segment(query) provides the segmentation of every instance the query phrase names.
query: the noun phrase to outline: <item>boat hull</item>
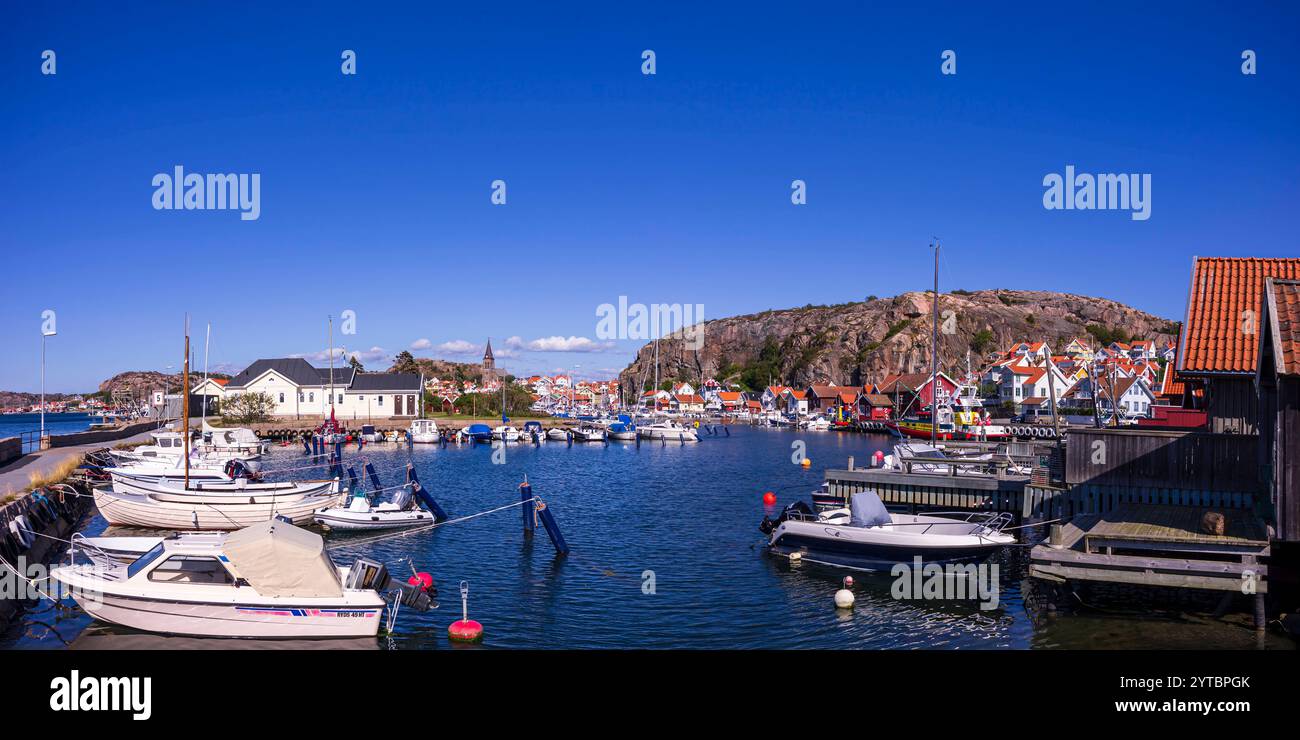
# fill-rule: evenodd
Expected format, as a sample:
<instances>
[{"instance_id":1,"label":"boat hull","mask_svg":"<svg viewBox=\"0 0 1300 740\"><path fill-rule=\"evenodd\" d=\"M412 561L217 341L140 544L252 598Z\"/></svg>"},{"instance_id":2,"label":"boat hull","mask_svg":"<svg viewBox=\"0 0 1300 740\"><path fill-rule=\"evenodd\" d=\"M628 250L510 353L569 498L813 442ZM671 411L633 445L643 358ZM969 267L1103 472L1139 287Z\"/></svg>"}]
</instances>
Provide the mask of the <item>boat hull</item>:
<instances>
[{"instance_id":1,"label":"boat hull","mask_svg":"<svg viewBox=\"0 0 1300 740\"><path fill-rule=\"evenodd\" d=\"M888 570L898 563L912 564L917 556L926 564L968 563L983 560L1014 541L1009 535L990 533L985 534L923 535L894 532L887 529L846 527L811 521L786 521L772 533L768 550L775 554L787 556L798 552L803 560L859 570Z\"/></svg>"},{"instance_id":2,"label":"boat hull","mask_svg":"<svg viewBox=\"0 0 1300 740\"><path fill-rule=\"evenodd\" d=\"M246 638L328 638L371 637L377 634L384 604L379 595L363 604L317 599L308 599L286 604L262 605L184 601L167 601L87 590L73 586L71 595L82 609L97 620L154 633L209 637Z\"/></svg>"},{"instance_id":3,"label":"boat hull","mask_svg":"<svg viewBox=\"0 0 1300 740\"><path fill-rule=\"evenodd\" d=\"M327 526L333 530L353 531L366 530L398 529L432 525L435 521L432 514L424 511L414 512L386 512L382 511L366 512L353 512L345 510L327 510L316 512L313 516L314 522Z\"/></svg>"},{"instance_id":4,"label":"boat hull","mask_svg":"<svg viewBox=\"0 0 1300 740\"><path fill-rule=\"evenodd\" d=\"M341 505L343 494L327 493L298 497L291 500L274 500L250 503L242 497L231 496L229 502L213 501L213 497L195 497L195 501L160 500L150 495L122 493L106 488L97 488L94 492L94 500L101 515L111 525L171 530L235 530L270 520L276 516L283 516L292 520L294 524L307 524L318 510Z\"/></svg>"}]
</instances>

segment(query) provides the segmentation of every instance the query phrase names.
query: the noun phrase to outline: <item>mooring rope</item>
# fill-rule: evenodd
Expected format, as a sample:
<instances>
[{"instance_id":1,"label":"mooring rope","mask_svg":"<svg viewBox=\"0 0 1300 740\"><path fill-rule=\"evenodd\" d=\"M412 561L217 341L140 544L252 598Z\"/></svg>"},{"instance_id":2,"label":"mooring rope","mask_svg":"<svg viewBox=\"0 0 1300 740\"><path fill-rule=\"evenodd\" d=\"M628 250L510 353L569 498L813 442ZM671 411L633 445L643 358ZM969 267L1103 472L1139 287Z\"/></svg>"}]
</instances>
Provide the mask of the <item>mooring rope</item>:
<instances>
[{"instance_id":1,"label":"mooring rope","mask_svg":"<svg viewBox=\"0 0 1300 740\"><path fill-rule=\"evenodd\" d=\"M480 512L440 522L433 523L416 528L360 539L337 543L325 549L329 550L340 549L387 539L393 539L428 530L452 524L459 523L497 512L527 504L534 501L541 501L539 497L534 496L523 500Z\"/></svg>"}]
</instances>

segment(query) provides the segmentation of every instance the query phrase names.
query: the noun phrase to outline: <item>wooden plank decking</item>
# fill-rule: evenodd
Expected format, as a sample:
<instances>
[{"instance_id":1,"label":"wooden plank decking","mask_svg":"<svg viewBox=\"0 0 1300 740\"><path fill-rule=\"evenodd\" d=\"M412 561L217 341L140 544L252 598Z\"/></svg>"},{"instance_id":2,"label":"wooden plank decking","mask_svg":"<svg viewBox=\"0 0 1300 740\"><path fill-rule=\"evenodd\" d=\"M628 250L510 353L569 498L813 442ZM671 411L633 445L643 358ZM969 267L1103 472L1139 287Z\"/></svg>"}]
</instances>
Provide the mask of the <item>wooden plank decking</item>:
<instances>
[{"instance_id":1,"label":"wooden plank decking","mask_svg":"<svg viewBox=\"0 0 1300 740\"><path fill-rule=\"evenodd\" d=\"M1261 561L1269 556L1268 541L1252 539L1264 527L1257 517L1242 511L1233 529L1220 536L1203 534L1194 526L1189 530L1178 525L1194 516L1197 524L1203 509L1189 508L1181 512L1160 511L1179 507L1149 507L1137 505L1117 517L1118 510L1105 514L1078 516L1062 526L1062 536L1058 548L1045 543L1035 546L1030 553L1030 575L1052 581L1076 580L1242 592L1244 583L1252 580L1255 593L1267 593L1267 565ZM1183 556L1208 555L1216 559Z\"/></svg>"}]
</instances>

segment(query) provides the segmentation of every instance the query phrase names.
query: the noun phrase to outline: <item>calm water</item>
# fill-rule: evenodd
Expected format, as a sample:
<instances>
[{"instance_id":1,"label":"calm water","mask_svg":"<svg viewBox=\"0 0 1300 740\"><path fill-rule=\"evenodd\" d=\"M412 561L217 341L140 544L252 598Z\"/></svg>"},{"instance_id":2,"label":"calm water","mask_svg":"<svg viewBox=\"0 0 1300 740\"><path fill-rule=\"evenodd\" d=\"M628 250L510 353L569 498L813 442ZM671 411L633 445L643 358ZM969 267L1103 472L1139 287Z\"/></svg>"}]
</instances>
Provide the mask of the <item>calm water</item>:
<instances>
[{"instance_id":1,"label":"calm water","mask_svg":"<svg viewBox=\"0 0 1300 740\"><path fill-rule=\"evenodd\" d=\"M91 423L100 417L83 413L64 413L56 414L46 413L45 418L45 428L49 434L64 434L85 431ZM40 414L0 414L0 438L16 436L23 432L38 431L41 427Z\"/></svg>"},{"instance_id":2,"label":"calm water","mask_svg":"<svg viewBox=\"0 0 1300 740\"><path fill-rule=\"evenodd\" d=\"M458 582L470 582L470 616L486 626L486 648L927 648L1256 647L1256 639L1244 620L1228 625L1195 615L1202 605L1150 605L1121 597L1108 606L1080 604L1049 619L1026 607L1024 548L1012 548L997 559L1001 573L999 607L982 612L975 603L898 601L890 597L890 576L855 573L857 605L852 611L835 610L832 599L843 573L812 565L793 566L764 554L757 525L763 516L762 492L775 491L782 506L818 485L824 467L843 466L849 454L862 461L891 442L885 437L733 427L731 437L706 437L698 444L578 446L551 443L509 446L505 464L493 465L488 446L457 448L370 446L362 454L349 447L344 460L355 465L360 455L374 461L386 486L397 482L408 459L415 462L423 482L454 518L518 501L518 485L525 476L553 510L573 553L558 559L543 529L525 542L518 508L388 541L361 545L347 553L377 556L399 576L410 575L404 559L433 574L441 590L441 608L424 614L402 610L393 641L398 649L447 649L446 626L459 617ZM32 610L0 643L20 647L229 647L231 642L152 637L95 624L75 609L64 612L44 605ZM269 468L304 464L301 448L279 448ZM802 438L814 465L806 471L791 463L791 443ZM643 572L653 570L655 594L643 594ZM377 647L382 641L350 641L349 647ZM104 530L98 517L87 528L88 534ZM1268 638L1267 646L1287 647L1291 643ZM347 542L347 536L329 535L330 542Z\"/></svg>"}]
</instances>

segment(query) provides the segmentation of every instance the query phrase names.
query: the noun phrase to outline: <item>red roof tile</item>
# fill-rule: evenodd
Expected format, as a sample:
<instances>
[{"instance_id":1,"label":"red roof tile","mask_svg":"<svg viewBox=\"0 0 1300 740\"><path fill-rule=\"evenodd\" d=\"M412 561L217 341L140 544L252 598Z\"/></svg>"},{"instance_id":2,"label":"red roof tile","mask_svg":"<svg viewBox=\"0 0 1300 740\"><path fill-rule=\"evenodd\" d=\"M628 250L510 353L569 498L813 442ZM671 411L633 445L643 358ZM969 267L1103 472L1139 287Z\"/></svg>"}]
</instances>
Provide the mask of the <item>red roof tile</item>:
<instances>
[{"instance_id":1,"label":"red roof tile","mask_svg":"<svg viewBox=\"0 0 1300 740\"><path fill-rule=\"evenodd\" d=\"M1270 280L1266 283L1270 291L1267 297L1269 316L1269 330L1272 336L1272 347L1276 369L1279 374L1290 375L1300 374L1300 282L1292 280Z\"/></svg>"},{"instance_id":2,"label":"red roof tile","mask_svg":"<svg viewBox=\"0 0 1300 740\"><path fill-rule=\"evenodd\" d=\"M1262 328L1259 324L1265 278L1300 279L1300 258L1199 258L1195 261L1178 364L1179 374L1209 372L1254 373L1257 364L1259 335Z\"/></svg>"}]
</instances>

